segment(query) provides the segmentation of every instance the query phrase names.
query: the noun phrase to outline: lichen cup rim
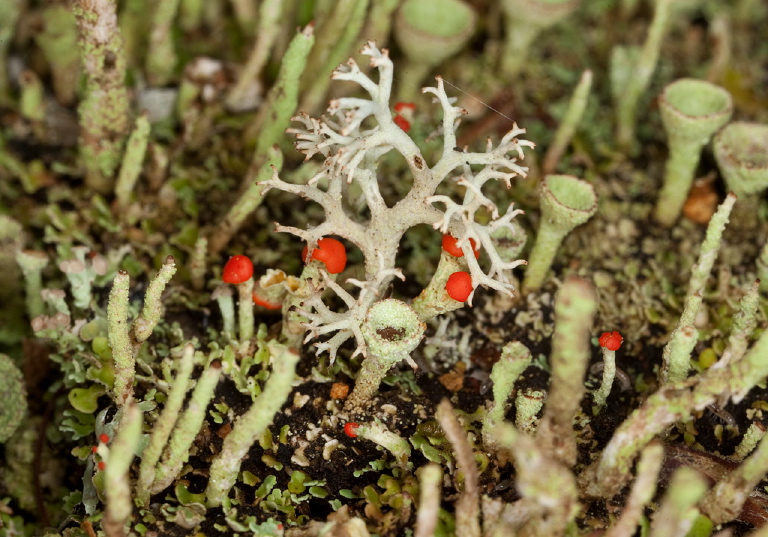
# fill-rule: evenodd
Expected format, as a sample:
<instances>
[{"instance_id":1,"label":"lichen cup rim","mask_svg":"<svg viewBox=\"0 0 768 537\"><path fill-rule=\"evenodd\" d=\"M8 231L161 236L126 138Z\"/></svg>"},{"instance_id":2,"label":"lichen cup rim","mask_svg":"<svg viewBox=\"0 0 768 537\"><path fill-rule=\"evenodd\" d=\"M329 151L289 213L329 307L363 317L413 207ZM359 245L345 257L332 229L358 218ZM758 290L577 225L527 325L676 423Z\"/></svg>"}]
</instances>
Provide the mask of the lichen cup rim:
<instances>
[{"instance_id":1,"label":"lichen cup rim","mask_svg":"<svg viewBox=\"0 0 768 537\"><path fill-rule=\"evenodd\" d=\"M477 14L472 6L461 0L405 0L396 11L395 37L400 47L405 51L407 56L418 61L422 61L433 65L441 62L460 50L475 32L477 21ZM432 32L440 25L435 22L433 18L423 17L417 17L418 24L413 24L406 16L416 3L422 3L434 11L436 4L442 4L444 8L441 12L443 16L449 13L451 9L463 10L462 14L456 18L461 26L456 31L449 35L438 35Z\"/></svg>"},{"instance_id":2,"label":"lichen cup rim","mask_svg":"<svg viewBox=\"0 0 768 537\"><path fill-rule=\"evenodd\" d=\"M597 212L597 196L591 184L574 176L565 174L552 174L546 176L541 184L541 193L540 202L542 206L542 212L554 223L568 224L572 228L587 222Z\"/></svg>"},{"instance_id":3,"label":"lichen cup rim","mask_svg":"<svg viewBox=\"0 0 768 537\"><path fill-rule=\"evenodd\" d=\"M703 80L691 78L680 78L666 85L659 97L659 104L663 124L669 138L681 137L695 140L702 145L708 142L709 138L729 120L733 112L733 100L731 94L724 88Z\"/></svg>"},{"instance_id":4,"label":"lichen cup rim","mask_svg":"<svg viewBox=\"0 0 768 537\"><path fill-rule=\"evenodd\" d=\"M729 188L739 196L755 194L768 187L768 124L752 122L737 121L729 124L716 135L713 143L715 158ZM746 158L750 156L757 156L762 158Z\"/></svg>"}]
</instances>

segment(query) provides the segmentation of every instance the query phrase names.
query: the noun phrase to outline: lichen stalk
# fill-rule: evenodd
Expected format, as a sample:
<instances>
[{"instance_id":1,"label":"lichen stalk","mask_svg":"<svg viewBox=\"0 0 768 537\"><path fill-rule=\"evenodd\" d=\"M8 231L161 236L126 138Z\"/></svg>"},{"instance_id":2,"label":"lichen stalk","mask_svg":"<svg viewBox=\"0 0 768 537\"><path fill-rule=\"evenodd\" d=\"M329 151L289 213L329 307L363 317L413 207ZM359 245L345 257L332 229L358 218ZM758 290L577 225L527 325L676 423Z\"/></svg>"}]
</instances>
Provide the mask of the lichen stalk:
<instances>
[{"instance_id":1,"label":"lichen stalk","mask_svg":"<svg viewBox=\"0 0 768 537\"><path fill-rule=\"evenodd\" d=\"M604 537L624 537L634 534L640 521L644 508L652 499L656 491L659 476L664 458L664 451L662 443L652 443L643 450L637 466L636 477L626 502L619 518L606 532Z\"/></svg>"},{"instance_id":2,"label":"lichen stalk","mask_svg":"<svg viewBox=\"0 0 768 537\"><path fill-rule=\"evenodd\" d=\"M603 361L603 373L600 386L593 394L593 400L595 413L599 412L605 404L611 392L616 372L616 368L615 351L604 348L602 349Z\"/></svg>"},{"instance_id":3,"label":"lichen stalk","mask_svg":"<svg viewBox=\"0 0 768 537\"><path fill-rule=\"evenodd\" d=\"M128 321L129 299L129 288L130 278L126 271L120 270L114 278L107 309L108 337L109 345L112 350L115 373L113 391L113 398L118 406L122 406L133 398L133 385L135 373L135 360L132 347Z\"/></svg>"},{"instance_id":4,"label":"lichen stalk","mask_svg":"<svg viewBox=\"0 0 768 537\"><path fill-rule=\"evenodd\" d=\"M353 5L342 31L333 38L335 42L322 67L320 72L325 73L331 70L343 60L359 35L364 23L370 0L356 0ZM307 78L302 81L312 80L312 84L307 87L303 86L300 110L316 110L322 103L330 82L329 78L325 76L320 76L314 79ZM335 10L332 16L338 16L339 12ZM337 2L337 8L345 2Z\"/></svg>"},{"instance_id":5,"label":"lichen stalk","mask_svg":"<svg viewBox=\"0 0 768 537\"><path fill-rule=\"evenodd\" d=\"M174 258L169 255L157 275L153 278L148 287L145 296L142 311L133 323L132 328L135 344L139 345L144 341L148 339L155 327L161 319L163 310L162 305L162 294L170 280L177 271Z\"/></svg>"},{"instance_id":6,"label":"lichen stalk","mask_svg":"<svg viewBox=\"0 0 768 537\"><path fill-rule=\"evenodd\" d=\"M180 0L157 0L152 3L151 29L149 35L149 49L151 53L147 54L145 69L148 81L152 86L164 86L172 80L178 59L174 45L174 41L171 34L173 21L176 17Z\"/></svg>"},{"instance_id":7,"label":"lichen stalk","mask_svg":"<svg viewBox=\"0 0 768 537\"><path fill-rule=\"evenodd\" d=\"M282 139L291 117L296 111L298 100L300 79L307 76L304 72L308 62L307 58L315 42L314 27L309 25L294 36L282 60L278 77L261 106L256 116L245 132L245 139L255 141L256 148L249 171L242 183L240 190L244 191L249 187L263 164L269 150Z\"/></svg>"},{"instance_id":8,"label":"lichen stalk","mask_svg":"<svg viewBox=\"0 0 768 537\"><path fill-rule=\"evenodd\" d=\"M569 102L568 108L559 125L552 142L545 155L542 164L542 173L546 175L554 172L560 160L578 127L589 99L592 84L593 74L591 70L587 69L582 74Z\"/></svg>"},{"instance_id":9,"label":"lichen stalk","mask_svg":"<svg viewBox=\"0 0 768 537\"><path fill-rule=\"evenodd\" d=\"M506 527L507 534L529 537L548 535L564 535L566 527L573 521L579 509L576 481L571 471L547 451L542 449L535 439L518 431L515 427L507 423L500 423L495 430L498 444L504 447L511 455L517 472L516 479L517 490L522 497L513 507L516 513L523 514L523 518L517 518L515 527Z\"/></svg>"},{"instance_id":10,"label":"lichen stalk","mask_svg":"<svg viewBox=\"0 0 768 537\"><path fill-rule=\"evenodd\" d=\"M77 89L80 73L80 60L77 47L77 29L75 20L71 10L66 5L58 4L51 4L46 7L42 14L43 29L34 39L41 49L51 67L54 91L58 103L65 106L71 106L77 99Z\"/></svg>"},{"instance_id":11,"label":"lichen stalk","mask_svg":"<svg viewBox=\"0 0 768 537\"><path fill-rule=\"evenodd\" d=\"M270 147L262 165L244 192L238 195L235 202L221 221L215 226L209 238L209 251L213 254L219 253L229 242L234 235L242 226L245 221L261 204L264 199L262 192L264 188L262 183L268 180L272 174L281 170L283 165L283 155L278 146Z\"/></svg>"},{"instance_id":12,"label":"lichen stalk","mask_svg":"<svg viewBox=\"0 0 768 537\"><path fill-rule=\"evenodd\" d=\"M44 305L41 297L42 285L42 270L46 267L49 262L48 256L43 252L21 250L16 253L16 260L22 272L25 283L25 293L27 313L30 319L40 316L44 313Z\"/></svg>"},{"instance_id":13,"label":"lichen stalk","mask_svg":"<svg viewBox=\"0 0 768 537\"><path fill-rule=\"evenodd\" d=\"M141 438L143 415L136 404L132 403L125 408L120 429L111 445L105 470L104 490L106 494L106 506L102 525L107 537L118 537L126 535L125 527L133 511L133 506L131 488L129 476L129 469L133 460Z\"/></svg>"},{"instance_id":14,"label":"lichen stalk","mask_svg":"<svg viewBox=\"0 0 768 537\"><path fill-rule=\"evenodd\" d=\"M8 74L7 67L8 63L7 58L13 35L16 28L16 22L20 16L23 0L8 0L0 3L0 105L5 106L9 106L12 101L10 91L10 80Z\"/></svg>"},{"instance_id":15,"label":"lichen stalk","mask_svg":"<svg viewBox=\"0 0 768 537\"><path fill-rule=\"evenodd\" d=\"M663 361L659 376L659 382L662 384L674 384L682 382L687 378L690 367L690 363L691 355L698 340L698 330L692 325L685 325L674 330L667 345L670 350L668 354L666 354L667 360Z\"/></svg>"},{"instance_id":16,"label":"lichen stalk","mask_svg":"<svg viewBox=\"0 0 768 537\"><path fill-rule=\"evenodd\" d=\"M238 319L240 342L246 342L254 335L254 312L253 293L254 281L252 277L246 281L237 285L238 295Z\"/></svg>"},{"instance_id":17,"label":"lichen stalk","mask_svg":"<svg viewBox=\"0 0 768 537\"><path fill-rule=\"evenodd\" d=\"M539 390L534 390L529 387L518 392L515 399L515 424L518 430L522 432L534 436L538 424L538 414L543 407L546 396L546 392Z\"/></svg>"},{"instance_id":18,"label":"lichen stalk","mask_svg":"<svg viewBox=\"0 0 768 537\"><path fill-rule=\"evenodd\" d=\"M708 516L714 524L720 524L737 518L740 513L749 495L768 472L768 436L763 436L756 449L743 462L714 485L700 502L702 512Z\"/></svg>"},{"instance_id":19,"label":"lichen stalk","mask_svg":"<svg viewBox=\"0 0 768 537\"><path fill-rule=\"evenodd\" d=\"M231 432L226 436L221 450L211 464L209 483L206 489L207 506L212 507L221 505L235 482L243 459L254 442L271 422L287 398L291 390L299 357L298 352L272 341L267 345L272 357L273 370L261 394L246 413L236 419Z\"/></svg>"},{"instance_id":20,"label":"lichen stalk","mask_svg":"<svg viewBox=\"0 0 768 537\"><path fill-rule=\"evenodd\" d=\"M436 416L447 438L451 444L455 453L458 470L462 472L464 479L464 488L455 506L456 518L456 534L469 537L479 537L481 534L479 517L480 513L479 501L478 476L477 467L472 449L467 438L467 434L458 419L451 404L447 399L443 399L436 410Z\"/></svg>"},{"instance_id":21,"label":"lichen stalk","mask_svg":"<svg viewBox=\"0 0 768 537\"><path fill-rule=\"evenodd\" d=\"M190 344L186 344L183 350L170 392L159 416L152 426L152 430L148 444L142 452L138 478L136 486L136 498L147 507L150 493L150 488L155 480L156 474L156 466L176 423L182 407L194 366L194 347Z\"/></svg>"},{"instance_id":22,"label":"lichen stalk","mask_svg":"<svg viewBox=\"0 0 768 537\"><path fill-rule=\"evenodd\" d=\"M708 485L705 479L694 469L687 467L683 467L676 470L672 475L669 487L661 502L660 506L654 515L651 524L650 537L675 537L683 535L687 535L699 513L696 504L706 492Z\"/></svg>"},{"instance_id":23,"label":"lichen stalk","mask_svg":"<svg viewBox=\"0 0 768 537\"><path fill-rule=\"evenodd\" d=\"M229 109L237 111L246 110L255 108L256 100L260 96L254 91L260 87L259 78L266 63L275 41L283 29L280 24L280 19L282 15L284 2L280 0L266 0L259 6L258 29L255 42L246 63L238 74L238 80L227 96L226 103Z\"/></svg>"},{"instance_id":24,"label":"lichen stalk","mask_svg":"<svg viewBox=\"0 0 768 537\"><path fill-rule=\"evenodd\" d=\"M755 448L765 435L766 429L760 422L754 421L744 434L740 443L735 449L732 459L740 462L744 460Z\"/></svg>"},{"instance_id":25,"label":"lichen stalk","mask_svg":"<svg viewBox=\"0 0 768 537\"><path fill-rule=\"evenodd\" d=\"M394 456L397 464L403 468L408 467L411 451L411 447L406 439L391 431L383 424L378 419L373 422L362 424L355 430L358 437L369 440L384 448Z\"/></svg>"},{"instance_id":26,"label":"lichen stalk","mask_svg":"<svg viewBox=\"0 0 768 537\"><path fill-rule=\"evenodd\" d=\"M482 433L485 446L493 446L495 439L493 432L495 425L503 421L509 406L508 400L514 389L515 382L532 361L531 351L519 341L515 341L506 344L503 348L500 358L493 366L490 377L493 382L493 406L483 420Z\"/></svg>"},{"instance_id":27,"label":"lichen stalk","mask_svg":"<svg viewBox=\"0 0 768 537\"><path fill-rule=\"evenodd\" d=\"M122 47L122 39L117 23L116 2L109 0L75 0L73 7L78 30L81 61L86 77L85 95L78 108L81 127L79 145L82 163L86 170L86 185L94 191L104 194L110 193L113 189L115 172L121 160L124 139L129 129L129 104L127 90L124 82L126 74L126 62Z\"/></svg>"},{"instance_id":28,"label":"lichen stalk","mask_svg":"<svg viewBox=\"0 0 768 537\"><path fill-rule=\"evenodd\" d=\"M760 300L760 290L761 280L758 279L749 287L739 303L739 310L733 317L733 322L726 347L720 359L713 367L719 368L727 366L730 362L740 360L744 355L748 347L749 339L750 334L754 333L757 323L757 313Z\"/></svg>"},{"instance_id":29,"label":"lichen stalk","mask_svg":"<svg viewBox=\"0 0 768 537\"><path fill-rule=\"evenodd\" d=\"M361 410L369 405L389 369L403 360L410 360L410 354L420 342L425 330L425 325L408 305L398 300L389 299L378 302L370 308L361 329L362 335L367 345L368 351L355 382L355 387L345 403L345 410L349 412Z\"/></svg>"},{"instance_id":30,"label":"lichen stalk","mask_svg":"<svg viewBox=\"0 0 768 537\"><path fill-rule=\"evenodd\" d=\"M702 244L697 263L692 269L691 277L688 288L688 296L698 292L704 294L706 282L711 273L712 267L720 249L723 231L728 223L730 215L737 198L735 194L729 193L709 222L704 240Z\"/></svg>"},{"instance_id":31,"label":"lichen stalk","mask_svg":"<svg viewBox=\"0 0 768 537\"><path fill-rule=\"evenodd\" d=\"M150 130L150 125L146 112L137 117L134 129L128 140L124 157L115 187L115 193L118 209L125 209L129 204L140 174L149 138Z\"/></svg>"},{"instance_id":32,"label":"lichen stalk","mask_svg":"<svg viewBox=\"0 0 768 537\"><path fill-rule=\"evenodd\" d=\"M179 418L164 452L160 463L157 467L150 493L154 494L160 492L172 484L189 458L189 450L200 430L206 416L208 405L212 399L222 371L220 362L214 360L198 380L186 409Z\"/></svg>"},{"instance_id":33,"label":"lichen stalk","mask_svg":"<svg viewBox=\"0 0 768 537\"><path fill-rule=\"evenodd\" d=\"M437 525L441 496L441 487L443 476L443 472L442 467L434 463L430 463L418 470L420 487L419 504L416 521L416 528L414 533L414 537L433 537Z\"/></svg>"},{"instance_id":34,"label":"lichen stalk","mask_svg":"<svg viewBox=\"0 0 768 537\"><path fill-rule=\"evenodd\" d=\"M635 136L637 105L640 97L648 88L660 54L661 43L665 34L672 4L675 0L657 0L655 4L654 16L645 41L636 62L631 68L625 65L623 74L628 78L624 80L618 80L616 75L612 72L612 79L614 83L619 82L621 86L612 88L616 105L617 122L616 129L617 142L620 148L629 149L634 144ZM625 57L620 59L615 49L610 68L615 71L618 63L628 59Z\"/></svg>"},{"instance_id":35,"label":"lichen stalk","mask_svg":"<svg viewBox=\"0 0 768 537\"><path fill-rule=\"evenodd\" d=\"M580 406L580 402L585 391L584 378L590 355L589 332L597 305L595 291L589 283L574 277L567 279L558 292L555 299L555 330L552 342L552 350L550 358L552 378L543 416L537 430L536 439L541 448L568 466L573 466L576 461L577 452L576 437L573 427L573 419Z\"/></svg>"}]
</instances>

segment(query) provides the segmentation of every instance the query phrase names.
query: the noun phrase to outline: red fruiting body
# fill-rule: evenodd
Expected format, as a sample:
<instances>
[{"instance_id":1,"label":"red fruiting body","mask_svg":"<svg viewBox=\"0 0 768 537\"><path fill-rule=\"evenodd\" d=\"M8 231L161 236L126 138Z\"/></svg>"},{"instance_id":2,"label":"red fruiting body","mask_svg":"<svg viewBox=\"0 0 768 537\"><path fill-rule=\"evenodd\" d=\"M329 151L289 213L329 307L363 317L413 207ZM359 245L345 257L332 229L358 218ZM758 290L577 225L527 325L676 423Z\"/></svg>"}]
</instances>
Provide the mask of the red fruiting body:
<instances>
[{"instance_id":1,"label":"red fruiting body","mask_svg":"<svg viewBox=\"0 0 768 537\"><path fill-rule=\"evenodd\" d=\"M465 302L473 291L472 280L470 274L466 272L455 272L448 277L445 288L448 294L451 298L460 302Z\"/></svg>"},{"instance_id":2,"label":"red fruiting body","mask_svg":"<svg viewBox=\"0 0 768 537\"><path fill-rule=\"evenodd\" d=\"M248 257L241 255L233 255L225 264L222 276L222 280L227 283L236 284L242 283L248 280L252 277L254 271L252 262Z\"/></svg>"},{"instance_id":3,"label":"red fruiting body","mask_svg":"<svg viewBox=\"0 0 768 537\"><path fill-rule=\"evenodd\" d=\"M346 250L343 244L338 240L331 238L322 238L318 240L318 246L313 250L312 259L317 260L325 264L327 271L332 274L337 274L342 272L346 265L347 259ZM306 262L308 248L305 247L302 252L302 259Z\"/></svg>"},{"instance_id":4,"label":"red fruiting body","mask_svg":"<svg viewBox=\"0 0 768 537\"><path fill-rule=\"evenodd\" d=\"M109 442L109 436L106 434L102 433L99 437L99 441L102 443L106 443L105 444Z\"/></svg>"},{"instance_id":5,"label":"red fruiting body","mask_svg":"<svg viewBox=\"0 0 768 537\"><path fill-rule=\"evenodd\" d=\"M98 449L98 447L96 446L92 446L92 453L97 453Z\"/></svg>"},{"instance_id":6,"label":"red fruiting body","mask_svg":"<svg viewBox=\"0 0 768 537\"><path fill-rule=\"evenodd\" d=\"M359 426L359 424L355 422L349 422L344 425L344 431L346 435L352 438L356 438L357 436L356 432L355 431Z\"/></svg>"},{"instance_id":7,"label":"red fruiting body","mask_svg":"<svg viewBox=\"0 0 768 537\"><path fill-rule=\"evenodd\" d=\"M100 461L97 465L98 470L102 470L101 471L105 470L106 464L104 461Z\"/></svg>"},{"instance_id":8,"label":"red fruiting body","mask_svg":"<svg viewBox=\"0 0 768 537\"><path fill-rule=\"evenodd\" d=\"M399 127L405 132L408 133L411 127L410 122L403 117L399 115L396 115L393 119L394 123Z\"/></svg>"},{"instance_id":9,"label":"red fruiting body","mask_svg":"<svg viewBox=\"0 0 768 537\"><path fill-rule=\"evenodd\" d=\"M448 234L444 234L442 238L442 248L448 253L455 257L462 257L464 254L461 248L457 247L457 240L452 235ZM470 238L469 240L474 252L475 257L479 258L480 254L476 246L476 243L474 239Z\"/></svg>"},{"instance_id":10,"label":"red fruiting body","mask_svg":"<svg viewBox=\"0 0 768 537\"><path fill-rule=\"evenodd\" d=\"M618 331L611 332L603 332L598 341L599 341L600 346L605 348L611 351L615 351L619 349L623 341L623 338Z\"/></svg>"},{"instance_id":11,"label":"red fruiting body","mask_svg":"<svg viewBox=\"0 0 768 537\"><path fill-rule=\"evenodd\" d=\"M406 110L415 111L415 105L414 103L404 102L397 102L395 105L394 109L396 113L400 114Z\"/></svg>"}]
</instances>

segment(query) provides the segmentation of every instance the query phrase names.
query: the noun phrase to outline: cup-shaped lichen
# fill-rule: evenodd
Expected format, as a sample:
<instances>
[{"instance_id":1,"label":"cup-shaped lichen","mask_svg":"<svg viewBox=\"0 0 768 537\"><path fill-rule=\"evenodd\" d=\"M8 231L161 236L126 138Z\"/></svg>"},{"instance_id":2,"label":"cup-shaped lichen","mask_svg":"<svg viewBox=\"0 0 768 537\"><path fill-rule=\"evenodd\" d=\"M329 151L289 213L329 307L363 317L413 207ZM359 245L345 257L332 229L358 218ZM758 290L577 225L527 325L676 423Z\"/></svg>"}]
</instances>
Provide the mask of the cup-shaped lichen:
<instances>
[{"instance_id":1,"label":"cup-shaped lichen","mask_svg":"<svg viewBox=\"0 0 768 537\"><path fill-rule=\"evenodd\" d=\"M741 198L756 194L768 187L768 125L744 122L734 122L726 126L714 139L714 151L717 162L729 189Z\"/></svg>"},{"instance_id":2,"label":"cup-shaped lichen","mask_svg":"<svg viewBox=\"0 0 768 537\"><path fill-rule=\"evenodd\" d=\"M386 299L375 304L369 309L365 321L360 329L367 345L367 356L363 362L352 393L345 404L347 410L359 408L365 405L377 391L388 370L403 359L407 359L422 339L425 327L414 310L402 301L391 299Z\"/></svg>"},{"instance_id":3,"label":"cup-shaped lichen","mask_svg":"<svg viewBox=\"0 0 768 537\"><path fill-rule=\"evenodd\" d=\"M668 138L669 154L665 169L664 185L660 193L655 210L655 219L665 226L671 226L678 218L692 184L702 148L708 143L713 134L729 121L733 110L732 98L729 92L722 88L706 81L684 78L671 83L666 86L659 99L662 121Z\"/></svg>"},{"instance_id":4,"label":"cup-shaped lichen","mask_svg":"<svg viewBox=\"0 0 768 537\"><path fill-rule=\"evenodd\" d=\"M477 16L471 6L460 0L406 0L397 12L394 30L397 43L407 58L408 66L401 70L400 92L397 101L410 100L411 92L420 87L421 83L430 70L459 51L474 34Z\"/></svg>"},{"instance_id":5,"label":"cup-shaped lichen","mask_svg":"<svg viewBox=\"0 0 768 537\"><path fill-rule=\"evenodd\" d=\"M540 207L542 218L534 247L530 255L523 285L526 290L536 289L541 286L562 241L570 231L589 220L597 210L597 197L591 184L570 175L549 175L542 181L541 188Z\"/></svg>"},{"instance_id":6,"label":"cup-shaped lichen","mask_svg":"<svg viewBox=\"0 0 768 537\"><path fill-rule=\"evenodd\" d=\"M580 0L505 0L500 3L505 15L506 25L506 39L501 58L501 71L505 77L509 78L515 75L525 63L530 45L540 32L563 19L578 7Z\"/></svg>"}]
</instances>

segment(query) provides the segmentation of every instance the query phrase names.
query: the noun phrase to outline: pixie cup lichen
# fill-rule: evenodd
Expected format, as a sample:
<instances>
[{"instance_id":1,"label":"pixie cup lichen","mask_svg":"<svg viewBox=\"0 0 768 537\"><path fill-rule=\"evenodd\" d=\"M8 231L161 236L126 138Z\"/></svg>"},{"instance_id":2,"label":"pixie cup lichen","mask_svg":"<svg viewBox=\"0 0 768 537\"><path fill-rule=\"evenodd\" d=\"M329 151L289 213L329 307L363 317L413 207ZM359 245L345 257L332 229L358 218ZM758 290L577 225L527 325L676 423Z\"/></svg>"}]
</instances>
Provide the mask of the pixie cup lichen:
<instances>
[{"instance_id":1,"label":"pixie cup lichen","mask_svg":"<svg viewBox=\"0 0 768 537\"><path fill-rule=\"evenodd\" d=\"M501 59L501 70L504 77L510 78L516 75L525 64L530 47L537 36L544 30L556 24L573 12L579 6L580 0L503 0L500 4L505 16L506 30L505 41Z\"/></svg>"},{"instance_id":2,"label":"pixie cup lichen","mask_svg":"<svg viewBox=\"0 0 768 537\"><path fill-rule=\"evenodd\" d=\"M663 225L670 226L677 220L692 185L701 150L709 141L713 134L729 121L733 110L732 98L729 92L720 87L705 81L687 78L678 80L666 86L659 99L662 121L668 138L669 156L666 165L663 187L659 195L654 215L656 220Z\"/></svg>"},{"instance_id":3,"label":"pixie cup lichen","mask_svg":"<svg viewBox=\"0 0 768 537\"><path fill-rule=\"evenodd\" d=\"M725 127L714 139L714 154L729 190L742 199L753 196L768 187L768 125L744 122L733 122Z\"/></svg>"},{"instance_id":4,"label":"pixie cup lichen","mask_svg":"<svg viewBox=\"0 0 768 537\"><path fill-rule=\"evenodd\" d=\"M542 284L551 265L557 251L563 240L572 230L588 221L597 212L597 197L591 184L575 177L567 175L549 175L542 181L540 203L541 221L534 247L529 257L523 285L524 290L538 289Z\"/></svg>"},{"instance_id":5,"label":"pixie cup lichen","mask_svg":"<svg viewBox=\"0 0 768 537\"><path fill-rule=\"evenodd\" d=\"M407 62L402 70L397 101L409 101L413 96L430 70L458 52L474 34L477 17L476 13L470 5L460 0L406 0L397 12L394 27L395 39L407 58Z\"/></svg>"},{"instance_id":6,"label":"pixie cup lichen","mask_svg":"<svg viewBox=\"0 0 768 537\"><path fill-rule=\"evenodd\" d=\"M377 391L388 370L402 360L410 360L410 354L419 344L426 328L411 307L399 300L387 299L374 304L369 310L361 330L367 346L367 355L363 362L353 390L345 405L347 411L364 407L372 398Z\"/></svg>"}]
</instances>

